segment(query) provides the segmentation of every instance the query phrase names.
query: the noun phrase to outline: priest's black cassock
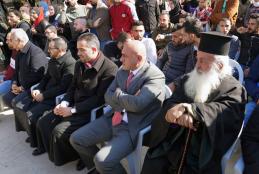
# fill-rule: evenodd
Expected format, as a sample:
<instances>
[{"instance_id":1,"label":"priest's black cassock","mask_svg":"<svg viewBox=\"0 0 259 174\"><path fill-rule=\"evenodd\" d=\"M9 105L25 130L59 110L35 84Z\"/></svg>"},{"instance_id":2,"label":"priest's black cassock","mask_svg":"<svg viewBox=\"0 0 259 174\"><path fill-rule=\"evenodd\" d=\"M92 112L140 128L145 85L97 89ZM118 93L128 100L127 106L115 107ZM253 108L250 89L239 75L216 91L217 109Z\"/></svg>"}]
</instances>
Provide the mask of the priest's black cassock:
<instances>
[{"instance_id":1,"label":"priest's black cassock","mask_svg":"<svg viewBox=\"0 0 259 174\"><path fill-rule=\"evenodd\" d=\"M238 81L231 76L226 76L226 78L222 79L220 86L209 95L208 100L204 103L196 103L186 95L184 85L189 75L185 75L176 82L176 89L171 97L164 102L162 115L153 121L150 142L150 148L147 154L142 172L144 174L153 173L160 174L164 174L168 173L172 174L177 173L186 140L188 129L177 125L172 125L165 120L165 115L168 110L177 104L182 103L187 103L191 104L194 112L193 119L199 122L197 131L193 131L188 148L182 174L221 174L221 158L231 146L238 134L242 124L244 109L246 101L246 91Z\"/></svg>"},{"instance_id":2,"label":"priest's black cassock","mask_svg":"<svg viewBox=\"0 0 259 174\"><path fill-rule=\"evenodd\" d=\"M242 124L246 99L246 91L238 81L233 77L229 75L220 78L220 82L219 86L210 92L206 102L197 102L192 98L188 97L185 90L185 85L191 73L181 77L174 82L176 87L172 96L163 103L163 111L160 116L153 122L151 132L150 147L145 160L142 172L144 174L153 173L160 174L164 174L168 173L172 174L179 173L178 171L182 171L182 174L221 174L221 161L222 157L234 142L238 134ZM207 32L202 33L198 50L199 51L213 55L221 55L221 58L227 58L229 50L231 38L216 32ZM196 132L178 125L169 123L165 120L165 116L168 110L181 103L186 103L191 105L191 115L194 121L193 125L197 128ZM212 66L212 62L202 62L208 66ZM196 57L204 61L204 57Z\"/></svg>"}]
</instances>

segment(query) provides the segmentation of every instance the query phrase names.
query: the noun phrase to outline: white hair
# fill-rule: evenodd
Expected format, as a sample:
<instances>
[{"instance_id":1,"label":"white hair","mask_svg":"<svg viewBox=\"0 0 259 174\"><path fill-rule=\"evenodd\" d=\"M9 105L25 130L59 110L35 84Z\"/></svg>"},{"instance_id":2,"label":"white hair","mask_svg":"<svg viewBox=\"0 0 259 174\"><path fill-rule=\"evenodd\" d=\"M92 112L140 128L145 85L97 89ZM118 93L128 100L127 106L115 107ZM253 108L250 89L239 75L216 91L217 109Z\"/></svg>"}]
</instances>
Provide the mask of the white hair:
<instances>
[{"instance_id":1,"label":"white hair","mask_svg":"<svg viewBox=\"0 0 259 174\"><path fill-rule=\"evenodd\" d=\"M11 30L12 36L14 39L15 40L19 40L24 43L27 43L29 40L27 33L22 29L20 28L15 28Z\"/></svg>"},{"instance_id":2,"label":"white hair","mask_svg":"<svg viewBox=\"0 0 259 174\"><path fill-rule=\"evenodd\" d=\"M229 56L217 55L214 56L215 60L215 63L222 63L223 66L221 70L220 71L220 76L221 74L220 78L222 79L226 77L228 75L232 75L233 71L232 72L232 68L229 64L229 58L230 60Z\"/></svg>"},{"instance_id":3,"label":"white hair","mask_svg":"<svg viewBox=\"0 0 259 174\"><path fill-rule=\"evenodd\" d=\"M232 69L229 64L229 57L227 56L223 56L217 55L215 56L215 60L213 63L209 72L203 73L198 72L196 66L193 71L189 73L189 77L184 86L186 95L191 98L196 102L205 103L207 100L212 91L216 90L219 86L222 80L223 79L227 76L232 74ZM222 64L222 68L220 70L218 64Z\"/></svg>"}]
</instances>

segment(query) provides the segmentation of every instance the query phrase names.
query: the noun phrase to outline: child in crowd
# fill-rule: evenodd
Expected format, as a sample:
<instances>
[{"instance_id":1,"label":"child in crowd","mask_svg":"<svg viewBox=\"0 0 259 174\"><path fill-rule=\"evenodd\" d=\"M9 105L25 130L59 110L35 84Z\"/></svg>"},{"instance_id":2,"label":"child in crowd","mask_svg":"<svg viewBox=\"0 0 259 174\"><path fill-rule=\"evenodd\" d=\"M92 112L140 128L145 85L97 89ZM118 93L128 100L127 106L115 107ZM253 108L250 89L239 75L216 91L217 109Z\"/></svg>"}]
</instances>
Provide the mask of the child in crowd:
<instances>
[{"instance_id":1,"label":"child in crowd","mask_svg":"<svg viewBox=\"0 0 259 174\"><path fill-rule=\"evenodd\" d=\"M199 19L202 23L203 25L204 31L208 31L210 30L209 25L209 18L212 12L212 8L210 6L210 0L199 0L199 4L198 6L195 10L193 14L194 17Z\"/></svg>"}]
</instances>

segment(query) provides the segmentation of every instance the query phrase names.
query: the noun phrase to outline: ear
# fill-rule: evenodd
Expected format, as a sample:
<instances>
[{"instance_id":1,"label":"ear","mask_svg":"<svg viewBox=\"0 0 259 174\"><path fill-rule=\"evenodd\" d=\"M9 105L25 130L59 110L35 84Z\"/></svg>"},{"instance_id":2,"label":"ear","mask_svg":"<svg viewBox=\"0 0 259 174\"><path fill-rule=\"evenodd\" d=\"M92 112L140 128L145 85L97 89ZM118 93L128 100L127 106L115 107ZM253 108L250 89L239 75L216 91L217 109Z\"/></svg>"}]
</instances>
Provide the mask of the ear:
<instances>
[{"instance_id":1,"label":"ear","mask_svg":"<svg viewBox=\"0 0 259 174\"><path fill-rule=\"evenodd\" d=\"M137 55L137 63L139 64L142 60L142 56L141 55Z\"/></svg>"},{"instance_id":2,"label":"ear","mask_svg":"<svg viewBox=\"0 0 259 174\"><path fill-rule=\"evenodd\" d=\"M195 40L195 34L191 33L190 36L192 39L193 40Z\"/></svg>"}]
</instances>

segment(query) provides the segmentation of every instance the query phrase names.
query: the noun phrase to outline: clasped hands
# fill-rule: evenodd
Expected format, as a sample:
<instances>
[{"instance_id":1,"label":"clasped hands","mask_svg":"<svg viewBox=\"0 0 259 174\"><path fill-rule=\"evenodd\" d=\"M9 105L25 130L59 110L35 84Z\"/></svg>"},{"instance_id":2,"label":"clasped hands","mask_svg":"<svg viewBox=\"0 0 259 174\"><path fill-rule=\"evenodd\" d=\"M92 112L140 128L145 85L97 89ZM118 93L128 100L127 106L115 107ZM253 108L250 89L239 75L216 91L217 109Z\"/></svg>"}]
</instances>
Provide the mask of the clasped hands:
<instances>
[{"instance_id":1,"label":"clasped hands","mask_svg":"<svg viewBox=\"0 0 259 174\"><path fill-rule=\"evenodd\" d=\"M180 103L169 109L166 114L165 118L167 122L177 124L184 127L189 128L195 131L196 131L196 129L193 124L194 122L193 115L192 117L191 110L191 105L186 103Z\"/></svg>"},{"instance_id":2,"label":"clasped hands","mask_svg":"<svg viewBox=\"0 0 259 174\"><path fill-rule=\"evenodd\" d=\"M60 104L58 104L54 109L54 114L57 115L64 117L68 117L72 115L71 109L73 108L71 107L63 106Z\"/></svg>"}]
</instances>

